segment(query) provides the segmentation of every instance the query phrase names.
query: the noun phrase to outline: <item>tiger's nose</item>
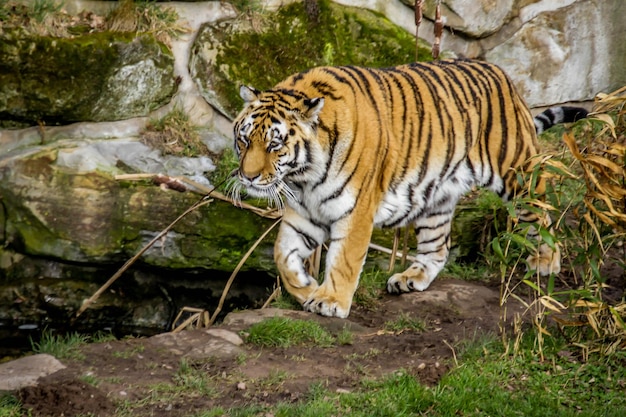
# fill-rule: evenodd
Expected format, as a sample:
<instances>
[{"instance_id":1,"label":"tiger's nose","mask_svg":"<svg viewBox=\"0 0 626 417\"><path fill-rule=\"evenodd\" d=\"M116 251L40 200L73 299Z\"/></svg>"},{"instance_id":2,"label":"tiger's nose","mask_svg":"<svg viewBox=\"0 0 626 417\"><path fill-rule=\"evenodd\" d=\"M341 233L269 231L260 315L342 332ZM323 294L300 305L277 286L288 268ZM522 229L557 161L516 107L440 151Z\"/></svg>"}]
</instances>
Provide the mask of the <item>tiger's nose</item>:
<instances>
[{"instance_id":1,"label":"tiger's nose","mask_svg":"<svg viewBox=\"0 0 626 417\"><path fill-rule=\"evenodd\" d=\"M246 181L251 183L253 182L261 176L260 172L249 172L242 169L240 169L238 173L239 178Z\"/></svg>"}]
</instances>

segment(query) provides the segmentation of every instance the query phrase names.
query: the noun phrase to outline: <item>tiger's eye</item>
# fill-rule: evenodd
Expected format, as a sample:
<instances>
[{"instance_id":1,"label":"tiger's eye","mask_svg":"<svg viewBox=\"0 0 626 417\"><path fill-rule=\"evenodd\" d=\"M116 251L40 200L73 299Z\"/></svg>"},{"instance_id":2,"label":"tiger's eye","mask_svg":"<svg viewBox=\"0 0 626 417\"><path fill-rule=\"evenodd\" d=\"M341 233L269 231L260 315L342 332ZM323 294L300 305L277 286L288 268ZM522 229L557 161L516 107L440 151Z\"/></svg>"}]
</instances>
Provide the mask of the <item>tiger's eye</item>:
<instances>
[{"instance_id":1,"label":"tiger's eye","mask_svg":"<svg viewBox=\"0 0 626 417\"><path fill-rule=\"evenodd\" d=\"M291 136L295 135L295 131L292 127L289 131L289 135Z\"/></svg>"}]
</instances>

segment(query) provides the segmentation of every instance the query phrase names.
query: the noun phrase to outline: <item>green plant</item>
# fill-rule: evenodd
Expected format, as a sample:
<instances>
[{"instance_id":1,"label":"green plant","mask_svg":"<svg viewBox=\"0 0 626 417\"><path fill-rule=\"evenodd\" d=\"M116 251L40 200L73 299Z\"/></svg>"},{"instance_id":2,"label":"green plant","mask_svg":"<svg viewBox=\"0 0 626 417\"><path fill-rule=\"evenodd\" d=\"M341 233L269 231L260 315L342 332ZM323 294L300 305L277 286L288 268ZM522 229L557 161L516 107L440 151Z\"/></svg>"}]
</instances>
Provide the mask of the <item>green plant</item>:
<instances>
[{"instance_id":1,"label":"green plant","mask_svg":"<svg viewBox=\"0 0 626 417\"><path fill-rule=\"evenodd\" d=\"M16 397L9 393L0 393L0 417L22 417L24 416L29 417L32 415L30 411L26 412L22 409L20 401Z\"/></svg>"},{"instance_id":2,"label":"green plant","mask_svg":"<svg viewBox=\"0 0 626 417\"><path fill-rule=\"evenodd\" d=\"M185 359L181 360L179 369L174 377L174 381L176 386L176 390L188 396L205 396L210 397L214 396L217 392L216 388L208 374L201 369L198 368Z\"/></svg>"},{"instance_id":3,"label":"green plant","mask_svg":"<svg viewBox=\"0 0 626 417\"><path fill-rule=\"evenodd\" d=\"M297 320L281 317L274 317L253 325L249 328L248 333L247 342L260 346L269 347L287 347L297 345L307 345L323 347L329 347L333 345L335 341L332 335L317 323L312 321Z\"/></svg>"},{"instance_id":4,"label":"green plant","mask_svg":"<svg viewBox=\"0 0 626 417\"><path fill-rule=\"evenodd\" d=\"M261 13L263 8L262 3L258 0L229 0L229 4L230 3L240 12L246 14L257 13Z\"/></svg>"},{"instance_id":5,"label":"green plant","mask_svg":"<svg viewBox=\"0 0 626 417\"><path fill-rule=\"evenodd\" d=\"M101 380L98 378L92 373L88 373L80 376L80 380L89 384L95 387L96 387L100 384Z\"/></svg>"},{"instance_id":6,"label":"green plant","mask_svg":"<svg viewBox=\"0 0 626 417\"><path fill-rule=\"evenodd\" d=\"M226 148L218 160L215 170L208 176L213 185L223 184L220 188L224 193L228 192L228 187L233 185L229 182L225 182L230 178L233 178L232 173L239 167L239 161L233 149L231 148Z\"/></svg>"},{"instance_id":7,"label":"green plant","mask_svg":"<svg viewBox=\"0 0 626 417\"><path fill-rule=\"evenodd\" d=\"M601 96L597 102L595 115L575 125L576 136L569 131L562 131L562 140L566 146L565 150L553 151L538 157L539 161L521 182L527 185L528 197L506 205L511 213L516 206L530 210L547 210L554 221L550 228L534 225L538 230L542 242L554 248L558 246L563 254L564 271L558 276L554 275L544 278L529 272L521 280L531 290L532 300L524 299L515 294L519 282L510 268L523 263L526 255L538 249L538 242L526 239L526 225L512 225L491 243L493 251L502 263L501 270L504 297L513 296L526 303L536 328L537 346L541 355L545 337L553 336L556 331L566 336L572 345L580 349L584 357L594 352L612 355L626 347L626 306L623 301L615 300L611 302L605 297L607 270L626 270L626 252L618 246L626 237L626 123L624 109L626 105L626 86L613 94ZM541 175L547 179L545 199L541 202L535 198L535 188Z\"/></svg>"},{"instance_id":8,"label":"green plant","mask_svg":"<svg viewBox=\"0 0 626 417\"><path fill-rule=\"evenodd\" d=\"M403 312L393 320L385 322L384 326L385 330L390 331L396 333L400 333L406 331L412 331L417 333L421 333L426 329L426 325L424 321L420 319L412 317L407 314Z\"/></svg>"},{"instance_id":9,"label":"green plant","mask_svg":"<svg viewBox=\"0 0 626 417\"><path fill-rule=\"evenodd\" d=\"M145 350L145 346L143 345L138 345L122 351L116 351L112 353L113 356L117 358L128 359L137 355L141 353Z\"/></svg>"},{"instance_id":10,"label":"green plant","mask_svg":"<svg viewBox=\"0 0 626 417\"><path fill-rule=\"evenodd\" d=\"M336 340L339 345L352 345L354 340L354 335L348 328L344 327L336 336Z\"/></svg>"},{"instance_id":11,"label":"green plant","mask_svg":"<svg viewBox=\"0 0 626 417\"><path fill-rule=\"evenodd\" d=\"M39 354L44 353L49 354L59 359L84 359L84 355L79 351L80 347L88 342L88 336L83 335L76 333L69 333L65 335L55 335L52 331L45 329L42 333L39 342L34 342L31 337L31 346L33 351Z\"/></svg>"},{"instance_id":12,"label":"green plant","mask_svg":"<svg viewBox=\"0 0 626 417\"><path fill-rule=\"evenodd\" d=\"M31 15L37 22L42 23L49 15L54 14L60 11L63 6L63 2L58 2L55 0L34 0L31 6Z\"/></svg>"},{"instance_id":13,"label":"green plant","mask_svg":"<svg viewBox=\"0 0 626 417\"><path fill-rule=\"evenodd\" d=\"M354 303L364 308L373 309L377 306L380 299L387 280L387 273L385 273L379 269L374 267L369 270L364 270L361 274L359 281L359 285L354 296Z\"/></svg>"}]
</instances>

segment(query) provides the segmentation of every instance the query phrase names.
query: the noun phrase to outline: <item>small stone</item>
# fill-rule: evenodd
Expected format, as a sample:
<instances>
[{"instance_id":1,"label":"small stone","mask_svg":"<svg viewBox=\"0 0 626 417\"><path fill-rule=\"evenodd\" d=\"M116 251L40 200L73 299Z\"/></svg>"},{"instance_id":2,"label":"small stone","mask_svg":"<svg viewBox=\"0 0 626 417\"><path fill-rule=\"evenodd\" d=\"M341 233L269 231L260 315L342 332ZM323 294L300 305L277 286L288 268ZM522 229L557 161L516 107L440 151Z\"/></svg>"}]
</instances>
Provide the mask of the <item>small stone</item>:
<instances>
[{"instance_id":1,"label":"small stone","mask_svg":"<svg viewBox=\"0 0 626 417\"><path fill-rule=\"evenodd\" d=\"M245 382L240 382L238 383L237 384L237 389L240 390L246 390L247 388Z\"/></svg>"}]
</instances>

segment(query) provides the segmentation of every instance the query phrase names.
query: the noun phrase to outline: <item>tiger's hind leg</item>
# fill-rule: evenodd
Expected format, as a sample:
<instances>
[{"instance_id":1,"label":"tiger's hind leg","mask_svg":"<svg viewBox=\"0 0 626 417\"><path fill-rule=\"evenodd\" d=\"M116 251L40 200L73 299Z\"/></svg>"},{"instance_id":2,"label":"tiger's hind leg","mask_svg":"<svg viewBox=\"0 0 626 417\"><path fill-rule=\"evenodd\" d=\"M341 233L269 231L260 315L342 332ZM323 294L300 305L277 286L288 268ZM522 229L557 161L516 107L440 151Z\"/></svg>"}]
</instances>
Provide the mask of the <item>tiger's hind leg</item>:
<instances>
[{"instance_id":1,"label":"tiger's hind leg","mask_svg":"<svg viewBox=\"0 0 626 417\"><path fill-rule=\"evenodd\" d=\"M527 259L528 269L536 271L542 276L547 276L551 274L558 274L561 269L561 255L557 244L552 247L546 243L541 241L541 237L534 225L531 225L527 234L527 238L531 239L538 242L538 248L536 253L531 255ZM549 228L552 223L550 217L546 212L541 215L524 209L518 210L517 214L519 221L532 224L540 224L542 227Z\"/></svg>"},{"instance_id":2,"label":"tiger's hind leg","mask_svg":"<svg viewBox=\"0 0 626 417\"><path fill-rule=\"evenodd\" d=\"M450 246L450 234L455 205L437 212L431 213L418 219L414 224L418 241L417 252L414 263L404 272L395 274L388 280L387 289L389 293L400 293L414 291L425 291L445 265L448 257Z\"/></svg>"}]
</instances>

